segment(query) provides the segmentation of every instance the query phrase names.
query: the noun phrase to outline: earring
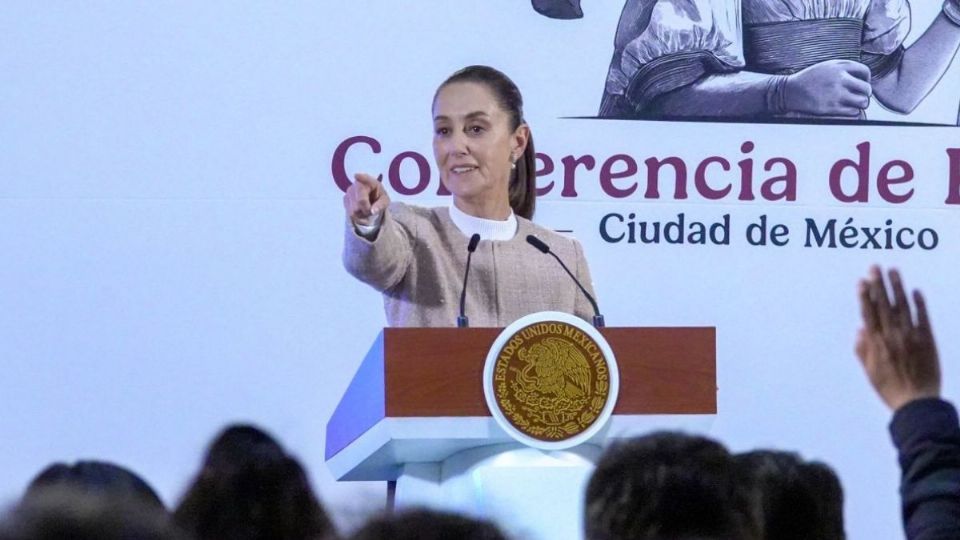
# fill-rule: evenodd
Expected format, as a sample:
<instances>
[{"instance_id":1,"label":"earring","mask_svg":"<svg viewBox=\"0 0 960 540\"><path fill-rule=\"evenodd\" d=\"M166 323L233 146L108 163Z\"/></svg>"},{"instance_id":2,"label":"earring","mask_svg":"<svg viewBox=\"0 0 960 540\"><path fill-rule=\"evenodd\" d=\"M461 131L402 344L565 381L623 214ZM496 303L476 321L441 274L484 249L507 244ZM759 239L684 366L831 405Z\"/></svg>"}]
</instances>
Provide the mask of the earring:
<instances>
[{"instance_id":1,"label":"earring","mask_svg":"<svg viewBox=\"0 0 960 540\"><path fill-rule=\"evenodd\" d=\"M512 162L511 165L511 170L515 170L516 168L516 162Z\"/></svg>"}]
</instances>

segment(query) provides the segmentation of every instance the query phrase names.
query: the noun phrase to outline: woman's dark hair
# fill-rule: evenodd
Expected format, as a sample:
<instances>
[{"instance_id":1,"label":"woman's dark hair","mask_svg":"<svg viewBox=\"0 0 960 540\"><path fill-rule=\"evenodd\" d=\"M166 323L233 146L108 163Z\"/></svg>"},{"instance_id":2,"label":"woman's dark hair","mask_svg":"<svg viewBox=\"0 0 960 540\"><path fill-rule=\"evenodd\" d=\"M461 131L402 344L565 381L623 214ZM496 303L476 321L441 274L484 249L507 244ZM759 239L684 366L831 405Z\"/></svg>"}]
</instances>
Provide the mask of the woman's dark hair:
<instances>
[{"instance_id":1,"label":"woman's dark hair","mask_svg":"<svg viewBox=\"0 0 960 540\"><path fill-rule=\"evenodd\" d=\"M112 463L100 461L79 461L74 464L54 463L39 473L31 482L27 489L23 499L28 500L38 496L51 489L67 489L79 494L85 493L95 496L104 496L132 500L150 508L166 512L165 506L157 494L146 481L130 470Z\"/></svg>"},{"instance_id":2,"label":"woman's dark hair","mask_svg":"<svg viewBox=\"0 0 960 540\"><path fill-rule=\"evenodd\" d=\"M135 494L118 491L91 490L79 484L67 482L51 484L31 492L0 522L0 540L185 540L189 538L173 525L169 514L161 507L145 503L144 499Z\"/></svg>"},{"instance_id":3,"label":"woman's dark hair","mask_svg":"<svg viewBox=\"0 0 960 540\"><path fill-rule=\"evenodd\" d=\"M493 523L447 512L425 509L415 509L397 513L381 515L369 521L351 536L349 540L506 540L505 536Z\"/></svg>"},{"instance_id":4,"label":"woman's dark hair","mask_svg":"<svg viewBox=\"0 0 960 540\"><path fill-rule=\"evenodd\" d=\"M521 93L515 83L503 73L491 67L482 65L472 65L459 70L453 74L442 83L437 92L451 83L476 83L485 85L495 96L501 109L507 112L510 118L510 129L515 130L521 125L526 123L523 113L523 101ZM532 134L528 138L524 154L517 162L511 174L509 189L509 202L515 214L530 220L535 212L536 194L536 156Z\"/></svg>"},{"instance_id":5,"label":"woman's dark hair","mask_svg":"<svg viewBox=\"0 0 960 540\"><path fill-rule=\"evenodd\" d=\"M228 538L238 540L309 540L335 537L334 527L313 492L303 469L273 438L254 426L229 426L212 443L201 470L174 512L174 521L198 540L210 540Z\"/></svg>"},{"instance_id":6,"label":"woman's dark hair","mask_svg":"<svg viewBox=\"0 0 960 540\"><path fill-rule=\"evenodd\" d=\"M751 480L759 500L764 526L765 537L786 540L844 540L845 536L842 511L843 507L843 493L839 479L830 467L820 462L806 462L795 453L769 450L758 450L737 455L736 460Z\"/></svg>"},{"instance_id":7,"label":"woman's dark hair","mask_svg":"<svg viewBox=\"0 0 960 540\"><path fill-rule=\"evenodd\" d=\"M708 438L672 432L656 432L619 443L606 450L589 480L585 494L585 538L594 540L726 539L751 540L761 538L759 518L750 487L743 482L742 475L729 451L718 442Z\"/></svg>"}]
</instances>

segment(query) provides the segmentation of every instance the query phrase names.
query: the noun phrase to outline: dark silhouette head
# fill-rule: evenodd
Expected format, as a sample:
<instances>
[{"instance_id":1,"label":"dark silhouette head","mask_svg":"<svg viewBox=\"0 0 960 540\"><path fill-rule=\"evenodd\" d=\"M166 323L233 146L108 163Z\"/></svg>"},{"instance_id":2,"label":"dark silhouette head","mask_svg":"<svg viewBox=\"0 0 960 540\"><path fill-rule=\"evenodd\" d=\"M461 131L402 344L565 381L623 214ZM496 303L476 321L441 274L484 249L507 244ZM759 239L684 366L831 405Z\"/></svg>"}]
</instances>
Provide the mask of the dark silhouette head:
<instances>
[{"instance_id":1,"label":"dark silhouette head","mask_svg":"<svg viewBox=\"0 0 960 540\"><path fill-rule=\"evenodd\" d=\"M333 526L312 490L303 468L269 435L252 426L231 426L221 433L212 444L200 471L173 514L176 524L199 540L229 539L236 540L300 540L328 538L334 535Z\"/></svg>"},{"instance_id":2,"label":"dark silhouette head","mask_svg":"<svg viewBox=\"0 0 960 540\"><path fill-rule=\"evenodd\" d=\"M420 509L385 515L372 519L349 538L352 540L506 540L506 538L494 524L460 515L432 510Z\"/></svg>"},{"instance_id":3,"label":"dark silhouette head","mask_svg":"<svg viewBox=\"0 0 960 540\"><path fill-rule=\"evenodd\" d=\"M141 504L158 510L165 511L164 505L155 491L140 477L128 469L112 463L100 461L79 461L74 464L56 463L49 466L38 474L29 485L24 496L25 501L34 498L51 489L70 489L76 494L83 493L135 500Z\"/></svg>"},{"instance_id":4,"label":"dark silhouette head","mask_svg":"<svg viewBox=\"0 0 960 540\"><path fill-rule=\"evenodd\" d=\"M13 509L0 526L0 540L186 540L185 536L174 527L167 512L155 504L145 503L143 498L124 496L114 493L98 492L76 486L51 486L32 492Z\"/></svg>"},{"instance_id":5,"label":"dark silhouette head","mask_svg":"<svg viewBox=\"0 0 960 540\"><path fill-rule=\"evenodd\" d=\"M508 114L511 131L526 123L523 112L523 98L517 85L503 73L491 67L482 65L472 65L459 70L446 79L438 88L437 93L446 86L455 83L474 83L483 85L494 95L500 108ZM536 155L532 134L530 134L522 157L516 162L516 166L511 173L509 188L509 199L510 205L516 215L529 219L534 215L536 202Z\"/></svg>"},{"instance_id":6,"label":"dark silhouette head","mask_svg":"<svg viewBox=\"0 0 960 540\"><path fill-rule=\"evenodd\" d=\"M803 461L797 454L777 451L753 451L736 456L737 462L743 467L757 491L766 538L782 540L843 540L845 536L842 513L843 497L841 485L834 471L823 463Z\"/></svg>"},{"instance_id":7,"label":"dark silhouette head","mask_svg":"<svg viewBox=\"0 0 960 540\"><path fill-rule=\"evenodd\" d=\"M658 432L614 445L603 455L588 483L585 505L585 530L587 540L755 540L759 538L759 525L749 486L745 485L732 455L718 442L702 437L666 432Z\"/></svg>"}]
</instances>

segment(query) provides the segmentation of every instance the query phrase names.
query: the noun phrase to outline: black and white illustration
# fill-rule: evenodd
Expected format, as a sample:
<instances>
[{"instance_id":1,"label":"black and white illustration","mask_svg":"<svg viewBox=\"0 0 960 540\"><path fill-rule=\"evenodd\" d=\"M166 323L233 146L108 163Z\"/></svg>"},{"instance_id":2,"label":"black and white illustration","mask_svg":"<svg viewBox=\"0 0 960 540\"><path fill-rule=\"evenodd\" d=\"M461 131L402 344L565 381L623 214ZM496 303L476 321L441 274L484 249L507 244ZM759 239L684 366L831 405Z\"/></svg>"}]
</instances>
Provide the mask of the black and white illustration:
<instances>
[{"instance_id":1,"label":"black and white illustration","mask_svg":"<svg viewBox=\"0 0 960 540\"><path fill-rule=\"evenodd\" d=\"M960 45L960 0L946 0L940 14L924 28L917 28L912 19L910 0L626 0L614 38L614 47L598 116L610 118L792 119L811 121L866 120L865 111L873 99L886 109L904 115L911 113L938 84L951 65ZM552 18L570 19L583 17L580 0L532 0L537 12Z\"/></svg>"}]
</instances>

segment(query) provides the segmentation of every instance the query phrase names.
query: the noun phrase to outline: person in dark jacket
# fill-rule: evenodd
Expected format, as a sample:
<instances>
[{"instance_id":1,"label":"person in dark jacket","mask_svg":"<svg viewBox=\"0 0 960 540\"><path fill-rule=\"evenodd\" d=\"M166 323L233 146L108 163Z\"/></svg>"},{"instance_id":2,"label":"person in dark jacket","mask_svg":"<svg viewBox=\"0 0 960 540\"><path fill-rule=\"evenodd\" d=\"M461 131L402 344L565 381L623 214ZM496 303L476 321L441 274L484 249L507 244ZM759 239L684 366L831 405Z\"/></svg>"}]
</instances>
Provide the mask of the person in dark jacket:
<instances>
[{"instance_id":1,"label":"person in dark jacket","mask_svg":"<svg viewBox=\"0 0 960 540\"><path fill-rule=\"evenodd\" d=\"M873 267L868 278L859 283L859 294L864 327L858 333L856 352L872 385L886 405L894 412L890 427L892 438L897 449L902 472L901 487L903 522L908 540L935 540L960 539L960 425L955 407L941 398L941 373L937 350L924 298L920 291L913 291L914 316L899 273L895 269L888 272L893 299L889 296L880 268Z\"/></svg>"}]
</instances>

